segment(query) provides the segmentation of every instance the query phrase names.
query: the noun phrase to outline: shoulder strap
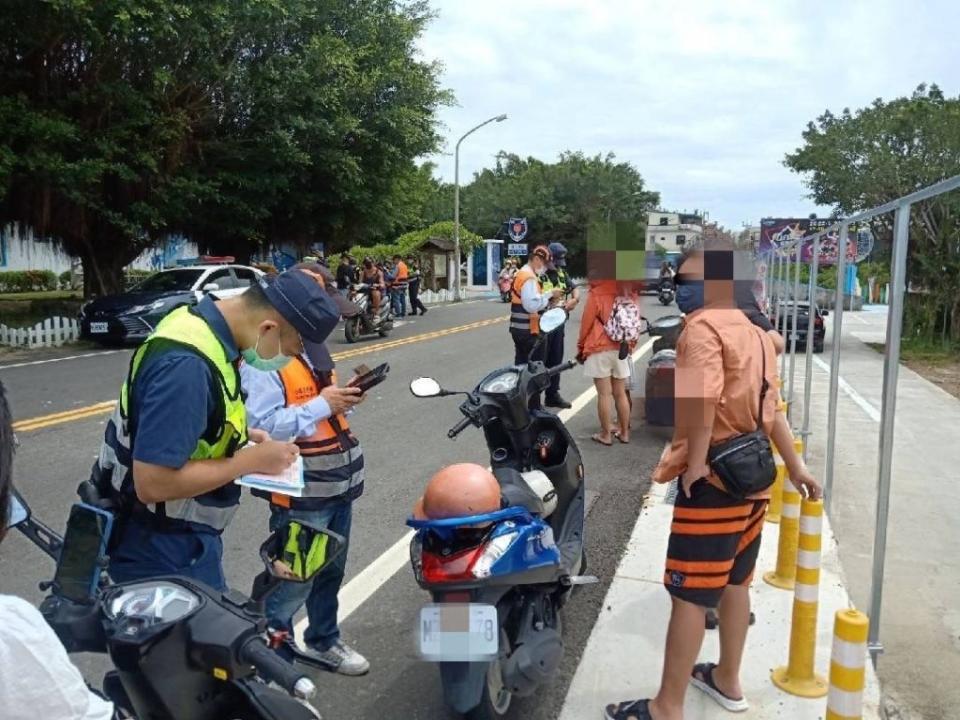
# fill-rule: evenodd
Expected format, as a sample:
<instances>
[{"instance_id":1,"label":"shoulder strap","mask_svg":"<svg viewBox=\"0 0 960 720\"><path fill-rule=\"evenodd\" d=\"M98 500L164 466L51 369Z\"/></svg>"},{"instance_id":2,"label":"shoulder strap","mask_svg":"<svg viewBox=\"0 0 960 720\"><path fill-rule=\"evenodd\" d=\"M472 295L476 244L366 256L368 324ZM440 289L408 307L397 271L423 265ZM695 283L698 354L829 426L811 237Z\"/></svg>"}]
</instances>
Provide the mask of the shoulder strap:
<instances>
[{"instance_id":1,"label":"shoulder strap","mask_svg":"<svg viewBox=\"0 0 960 720\"><path fill-rule=\"evenodd\" d=\"M765 374L765 348L763 342L763 335L757 334L761 345L762 361L761 388L759 399L759 404L757 426L758 431L763 431L763 413L765 396L769 387ZM759 333L762 332L759 328L755 330Z\"/></svg>"}]
</instances>

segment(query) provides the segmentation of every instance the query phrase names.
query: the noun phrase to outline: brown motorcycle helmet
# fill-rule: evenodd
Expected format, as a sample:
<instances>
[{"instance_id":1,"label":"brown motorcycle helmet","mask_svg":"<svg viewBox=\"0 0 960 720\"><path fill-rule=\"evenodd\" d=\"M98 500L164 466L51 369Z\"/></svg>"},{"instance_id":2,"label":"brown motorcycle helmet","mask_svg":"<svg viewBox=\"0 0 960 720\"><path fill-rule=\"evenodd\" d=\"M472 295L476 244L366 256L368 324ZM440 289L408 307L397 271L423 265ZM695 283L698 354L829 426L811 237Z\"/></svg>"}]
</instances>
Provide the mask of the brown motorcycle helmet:
<instances>
[{"instance_id":1,"label":"brown motorcycle helmet","mask_svg":"<svg viewBox=\"0 0 960 720\"><path fill-rule=\"evenodd\" d=\"M414 509L414 518L421 520L429 519L433 520L467 516L495 512L501 509L501 495L499 483L491 472L482 466L474 463L460 463L447 466L439 470L429 481L424 494L416 503Z\"/></svg>"}]
</instances>

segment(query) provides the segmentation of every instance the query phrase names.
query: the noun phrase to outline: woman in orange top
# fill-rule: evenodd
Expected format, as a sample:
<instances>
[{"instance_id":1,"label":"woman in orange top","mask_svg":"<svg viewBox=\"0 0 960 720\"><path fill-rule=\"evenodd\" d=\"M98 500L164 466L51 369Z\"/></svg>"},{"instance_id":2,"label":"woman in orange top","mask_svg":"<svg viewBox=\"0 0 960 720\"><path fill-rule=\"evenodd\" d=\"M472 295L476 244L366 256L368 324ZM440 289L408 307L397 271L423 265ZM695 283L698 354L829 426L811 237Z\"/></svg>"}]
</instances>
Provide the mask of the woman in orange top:
<instances>
[{"instance_id":1,"label":"woman in orange top","mask_svg":"<svg viewBox=\"0 0 960 720\"><path fill-rule=\"evenodd\" d=\"M611 315L617 295L628 294L636 302L636 296L629 287L622 286L614 281L592 281L581 319L577 358L584 366L585 375L593 379L597 390L598 416L602 430L592 436L592 441L611 447L614 437L622 443L629 442L630 403L627 388L630 372L628 361L619 357L620 344L610 339L603 327ZM617 429L611 433L614 405L617 413ZM631 343L629 351L633 351L635 343Z\"/></svg>"}]
</instances>

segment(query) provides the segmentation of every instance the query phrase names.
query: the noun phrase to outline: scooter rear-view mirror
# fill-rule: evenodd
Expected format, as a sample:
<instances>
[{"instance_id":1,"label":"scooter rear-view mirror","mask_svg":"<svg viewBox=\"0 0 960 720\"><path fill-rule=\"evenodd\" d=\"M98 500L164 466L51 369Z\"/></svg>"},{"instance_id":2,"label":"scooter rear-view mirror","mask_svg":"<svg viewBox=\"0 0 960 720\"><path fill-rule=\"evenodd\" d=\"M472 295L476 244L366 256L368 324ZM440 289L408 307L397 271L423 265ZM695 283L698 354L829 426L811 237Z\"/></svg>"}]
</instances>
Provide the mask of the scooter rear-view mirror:
<instances>
[{"instance_id":1,"label":"scooter rear-view mirror","mask_svg":"<svg viewBox=\"0 0 960 720\"><path fill-rule=\"evenodd\" d=\"M10 495L9 511L6 526L7 529L15 527L28 520L30 516L30 509L15 490Z\"/></svg>"},{"instance_id":2,"label":"scooter rear-view mirror","mask_svg":"<svg viewBox=\"0 0 960 720\"><path fill-rule=\"evenodd\" d=\"M420 377L410 381L410 391L414 396L422 398L440 396L444 392L439 384L435 379L428 377Z\"/></svg>"}]
</instances>

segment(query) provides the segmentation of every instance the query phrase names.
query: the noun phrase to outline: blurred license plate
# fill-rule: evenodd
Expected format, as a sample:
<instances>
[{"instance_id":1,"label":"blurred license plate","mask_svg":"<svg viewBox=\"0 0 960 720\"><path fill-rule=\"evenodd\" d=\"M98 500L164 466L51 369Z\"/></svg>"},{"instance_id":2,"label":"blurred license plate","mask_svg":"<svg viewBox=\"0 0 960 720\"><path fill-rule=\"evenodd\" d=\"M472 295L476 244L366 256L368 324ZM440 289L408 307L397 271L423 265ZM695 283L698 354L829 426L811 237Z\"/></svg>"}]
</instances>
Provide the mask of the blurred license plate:
<instances>
[{"instance_id":1,"label":"blurred license plate","mask_svg":"<svg viewBox=\"0 0 960 720\"><path fill-rule=\"evenodd\" d=\"M90 332L94 334L101 334L108 333L109 327L107 322L90 322Z\"/></svg>"},{"instance_id":2,"label":"blurred license plate","mask_svg":"<svg viewBox=\"0 0 960 720\"><path fill-rule=\"evenodd\" d=\"M482 604L442 604L425 606L421 610L418 635L420 651L423 658L432 661L462 662L493 659L497 656L499 648L499 631L496 607Z\"/></svg>"}]
</instances>

